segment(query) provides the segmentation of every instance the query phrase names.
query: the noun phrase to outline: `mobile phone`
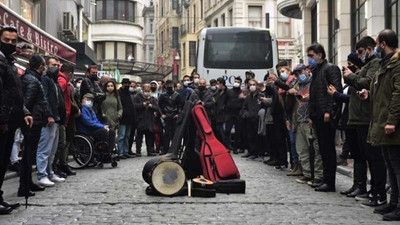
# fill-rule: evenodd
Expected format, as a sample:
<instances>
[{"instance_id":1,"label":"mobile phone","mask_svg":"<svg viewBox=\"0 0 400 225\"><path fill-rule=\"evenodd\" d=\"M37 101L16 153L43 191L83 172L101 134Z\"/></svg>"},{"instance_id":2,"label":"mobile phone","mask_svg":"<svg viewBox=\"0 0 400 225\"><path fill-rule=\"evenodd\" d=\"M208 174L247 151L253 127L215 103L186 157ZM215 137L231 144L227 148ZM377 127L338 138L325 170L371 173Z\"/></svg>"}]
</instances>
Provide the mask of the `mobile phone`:
<instances>
[{"instance_id":1,"label":"mobile phone","mask_svg":"<svg viewBox=\"0 0 400 225\"><path fill-rule=\"evenodd\" d=\"M303 99L303 96L301 95L295 95L295 97L299 100Z\"/></svg>"}]
</instances>

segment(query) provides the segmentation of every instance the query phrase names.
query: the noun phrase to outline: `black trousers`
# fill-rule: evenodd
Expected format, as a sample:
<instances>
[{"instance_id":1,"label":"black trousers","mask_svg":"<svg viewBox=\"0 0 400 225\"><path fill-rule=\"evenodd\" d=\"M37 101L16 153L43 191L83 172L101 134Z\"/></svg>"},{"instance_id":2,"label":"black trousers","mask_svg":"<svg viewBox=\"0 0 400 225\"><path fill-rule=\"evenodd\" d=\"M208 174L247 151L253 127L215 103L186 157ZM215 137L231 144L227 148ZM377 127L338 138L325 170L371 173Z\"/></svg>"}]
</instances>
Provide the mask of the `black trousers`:
<instances>
[{"instance_id":1,"label":"black trousers","mask_svg":"<svg viewBox=\"0 0 400 225\"><path fill-rule=\"evenodd\" d=\"M240 136L241 142L241 146L237 147L240 149L245 150L243 149L248 149L249 147L247 139L247 127L246 129L247 123L247 119L245 119L241 118L241 129Z\"/></svg>"},{"instance_id":2,"label":"black trousers","mask_svg":"<svg viewBox=\"0 0 400 225\"><path fill-rule=\"evenodd\" d=\"M383 155L386 165L389 177L390 184L391 186L390 203L394 205L397 205L397 208L400 208L400 192L399 194L400 186L400 146L398 145L396 146L386 146L382 147L382 151Z\"/></svg>"},{"instance_id":3,"label":"black trousers","mask_svg":"<svg viewBox=\"0 0 400 225\"><path fill-rule=\"evenodd\" d=\"M133 123L131 126L131 130L129 140L129 150L131 151L133 144L133 143L135 139L136 133L135 135L136 129L136 123Z\"/></svg>"},{"instance_id":4,"label":"black trousers","mask_svg":"<svg viewBox=\"0 0 400 225\"><path fill-rule=\"evenodd\" d=\"M323 117L312 121L315 125L319 146L321 156L323 163L323 169L324 183L325 183L331 186L335 186L336 170L337 163L336 162L335 136L336 129L332 127L330 123L324 122Z\"/></svg>"},{"instance_id":5,"label":"black trousers","mask_svg":"<svg viewBox=\"0 0 400 225\"><path fill-rule=\"evenodd\" d=\"M143 136L145 136L145 140L147 149L147 153L153 153L154 151L154 133L150 131L146 130L137 130L136 143L136 153L141 153L141 149L143 140Z\"/></svg>"},{"instance_id":6,"label":"black trousers","mask_svg":"<svg viewBox=\"0 0 400 225\"><path fill-rule=\"evenodd\" d=\"M20 183L19 190L24 191L30 190L30 186L33 182L32 177L32 162L37 160L36 159L36 154L38 146L38 145L41 135L42 126L40 126L34 125L30 130L26 129L28 128L22 129L22 131L24 135L24 152L22 156L21 164Z\"/></svg>"},{"instance_id":7,"label":"black trousers","mask_svg":"<svg viewBox=\"0 0 400 225\"><path fill-rule=\"evenodd\" d=\"M258 143L257 139L258 135L257 130L258 132L258 119L247 119L246 129L247 133L247 141L249 146L248 151L250 155L257 155L258 151Z\"/></svg>"},{"instance_id":8,"label":"black trousers","mask_svg":"<svg viewBox=\"0 0 400 225\"><path fill-rule=\"evenodd\" d=\"M285 166L288 165L287 157L286 134L285 132L287 132L285 127L284 124L277 122L273 123L275 124L267 124L266 127L266 143L266 151L270 154L272 159L278 161L281 166Z\"/></svg>"},{"instance_id":9,"label":"black trousers","mask_svg":"<svg viewBox=\"0 0 400 225\"><path fill-rule=\"evenodd\" d=\"M369 168L371 175L371 189L373 194L385 195L386 193L385 187L386 185L387 172L385 162L380 148L367 143L367 139L369 126L367 125L361 125L356 127L357 133L358 144L361 150L361 153L368 163Z\"/></svg>"},{"instance_id":10,"label":"black trousers","mask_svg":"<svg viewBox=\"0 0 400 225\"><path fill-rule=\"evenodd\" d=\"M0 202L4 201L3 196L3 192L1 189L2 186L4 181L5 174L7 170L10 161L10 157L14 140L14 138L15 132L17 128L15 127L9 127L7 132L2 133L0 130L0 182Z\"/></svg>"},{"instance_id":11,"label":"black trousers","mask_svg":"<svg viewBox=\"0 0 400 225\"><path fill-rule=\"evenodd\" d=\"M343 148L348 148L354 161L354 168L353 185L363 190L366 190L367 180L367 162L363 153L362 155L362 147L359 143L359 139L357 130L355 128L345 129L345 140ZM366 142L366 139L363 141Z\"/></svg>"},{"instance_id":12,"label":"black trousers","mask_svg":"<svg viewBox=\"0 0 400 225\"><path fill-rule=\"evenodd\" d=\"M172 141L175 132L176 126L176 119L170 118L172 119L166 119L168 118L164 119L164 127L163 144L163 149L162 153L167 153L169 149L171 141Z\"/></svg>"},{"instance_id":13,"label":"black trousers","mask_svg":"<svg viewBox=\"0 0 400 225\"><path fill-rule=\"evenodd\" d=\"M95 139L95 142L98 142L107 141L107 149L111 156L111 153L115 146L115 132L113 129L109 129L109 131L108 131L103 128L100 128L89 132L88 134Z\"/></svg>"},{"instance_id":14,"label":"black trousers","mask_svg":"<svg viewBox=\"0 0 400 225\"><path fill-rule=\"evenodd\" d=\"M240 149L242 145L241 140L242 126L241 119L237 113L236 115L232 115L228 116L228 118L225 124L225 128L224 141L225 146L226 146L231 149ZM235 132L233 137L234 141L234 145L232 148L231 143L231 131L234 125L235 127Z\"/></svg>"}]
</instances>

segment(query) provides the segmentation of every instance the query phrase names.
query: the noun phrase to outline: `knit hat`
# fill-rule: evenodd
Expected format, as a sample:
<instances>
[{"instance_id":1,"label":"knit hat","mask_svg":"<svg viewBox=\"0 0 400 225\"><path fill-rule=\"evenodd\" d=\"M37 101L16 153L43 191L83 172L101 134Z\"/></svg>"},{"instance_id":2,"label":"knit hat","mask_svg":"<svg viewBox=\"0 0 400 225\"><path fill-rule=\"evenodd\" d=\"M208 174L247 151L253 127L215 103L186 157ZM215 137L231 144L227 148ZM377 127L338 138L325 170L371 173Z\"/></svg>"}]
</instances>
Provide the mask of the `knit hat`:
<instances>
[{"instance_id":1,"label":"knit hat","mask_svg":"<svg viewBox=\"0 0 400 225\"><path fill-rule=\"evenodd\" d=\"M353 52L349 54L347 58L347 62L348 61L352 63L359 68L362 68L364 65L364 63L362 62L358 56L359 55L355 52Z\"/></svg>"}]
</instances>

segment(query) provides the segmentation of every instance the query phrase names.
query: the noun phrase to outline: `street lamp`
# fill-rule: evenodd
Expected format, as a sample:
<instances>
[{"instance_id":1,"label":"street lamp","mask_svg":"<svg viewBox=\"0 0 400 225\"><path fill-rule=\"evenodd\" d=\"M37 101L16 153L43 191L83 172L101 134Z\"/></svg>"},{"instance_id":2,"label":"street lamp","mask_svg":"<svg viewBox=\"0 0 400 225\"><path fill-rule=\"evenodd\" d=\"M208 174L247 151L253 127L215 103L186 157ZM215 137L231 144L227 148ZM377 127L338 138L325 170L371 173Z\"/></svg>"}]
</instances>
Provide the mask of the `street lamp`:
<instances>
[{"instance_id":1,"label":"street lamp","mask_svg":"<svg viewBox=\"0 0 400 225\"><path fill-rule=\"evenodd\" d=\"M176 54L174 58L175 64L174 62L175 69L174 67L175 73L175 75L173 81L174 79L174 83L178 83L179 77L179 65L180 57L178 52L176 52Z\"/></svg>"}]
</instances>

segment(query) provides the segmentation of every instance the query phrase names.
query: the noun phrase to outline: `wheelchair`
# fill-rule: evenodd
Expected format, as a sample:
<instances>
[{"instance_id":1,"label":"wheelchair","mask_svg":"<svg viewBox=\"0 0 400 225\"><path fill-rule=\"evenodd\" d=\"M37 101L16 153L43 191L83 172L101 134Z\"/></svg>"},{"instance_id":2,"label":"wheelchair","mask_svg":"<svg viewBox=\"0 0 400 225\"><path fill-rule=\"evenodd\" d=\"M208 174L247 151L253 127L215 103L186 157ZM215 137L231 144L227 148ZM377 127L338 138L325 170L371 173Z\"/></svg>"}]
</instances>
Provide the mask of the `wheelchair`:
<instances>
[{"instance_id":1,"label":"wheelchair","mask_svg":"<svg viewBox=\"0 0 400 225\"><path fill-rule=\"evenodd\" d=\"M112 154L108 152L108 146L107 142L101 141L95 141L93 137L91 137L86 134L75 134L73 141L70 146L68 160L68 165L70 168L77 169L88 167L92 167L96 166L102 169L105 163L111 163L112 168L117 167L118 164Z\"/></svg>"}]
</instances>

